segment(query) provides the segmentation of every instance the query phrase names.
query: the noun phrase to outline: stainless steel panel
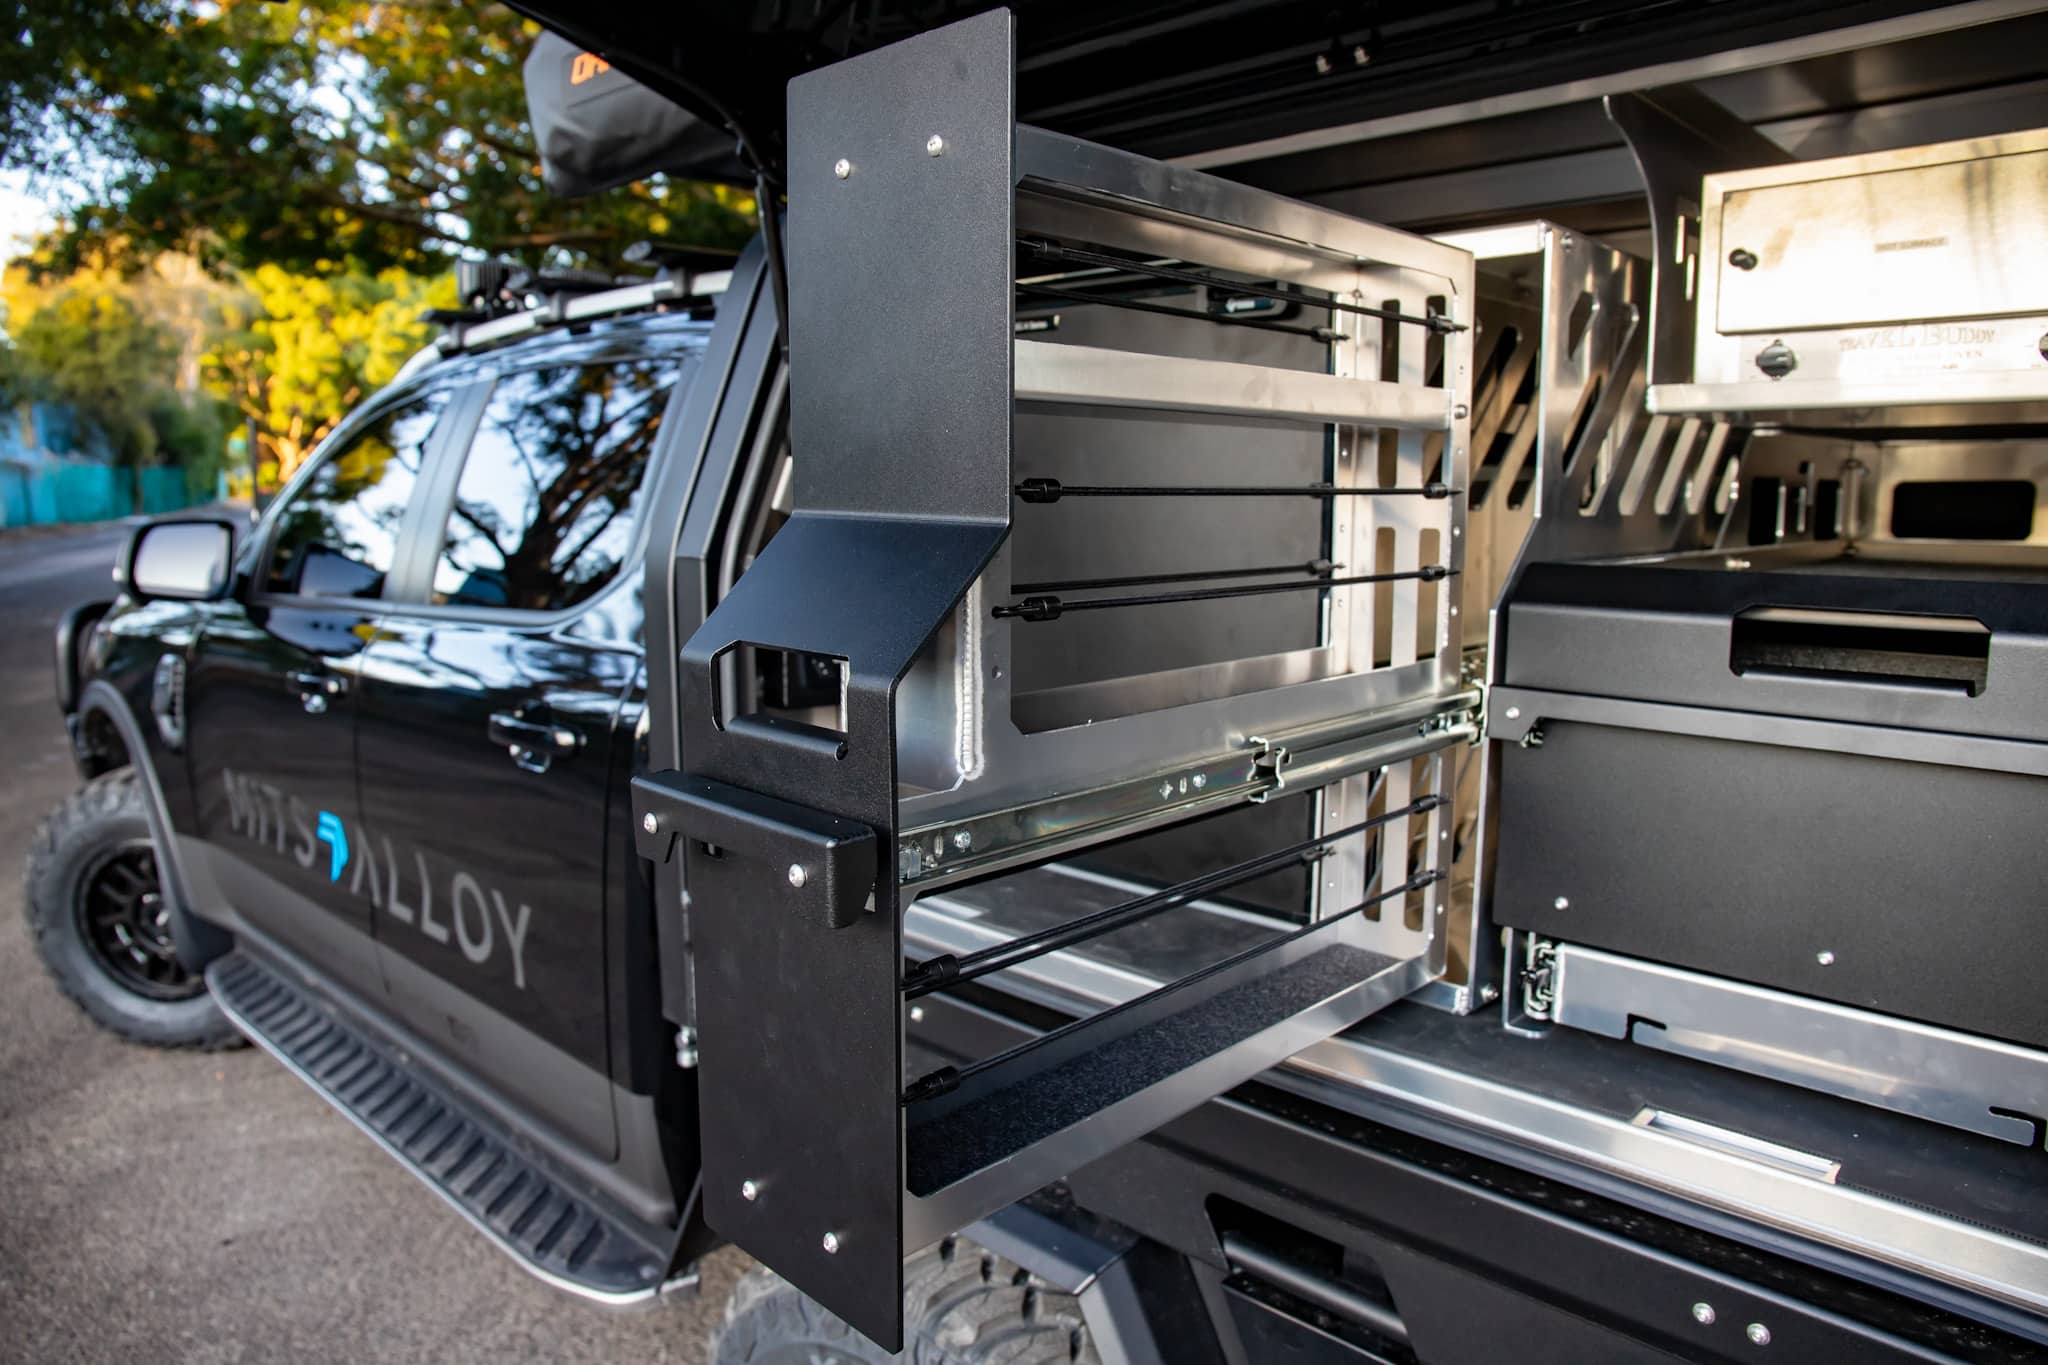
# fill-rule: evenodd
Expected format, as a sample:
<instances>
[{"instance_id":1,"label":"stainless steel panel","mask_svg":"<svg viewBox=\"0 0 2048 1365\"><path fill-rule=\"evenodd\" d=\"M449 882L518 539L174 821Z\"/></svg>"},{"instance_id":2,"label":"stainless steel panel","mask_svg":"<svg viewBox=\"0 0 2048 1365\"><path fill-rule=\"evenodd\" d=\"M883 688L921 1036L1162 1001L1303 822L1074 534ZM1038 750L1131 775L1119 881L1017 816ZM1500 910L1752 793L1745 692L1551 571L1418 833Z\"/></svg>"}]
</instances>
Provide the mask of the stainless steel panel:
<instances>
[{"instance_id":1,"label":"stainless steel panel","mask_svg":"<svg viewBox=\"0 0 2048 1365\"><path fill-rule=\"evenodd\" d=\"M2039 1142L2038 1120L2048 1117L2048 1055L2014 1045L1561 942L1553 952L1553 1022L1821 1091L2024 1145Z\"/></svg>"},{"instance_id":2,"label":"stainless steel panel","mask_svg":"<svg viewBox=\"0 0 2048 1365\"><path fill-rule=\"evenodd\" d=\"M2025 405L2048 399L2048 262L2037 242L2048 214L2048 129L1866 155L1708 175L1702 185L1699 298L1713 302L1696 310L1693 373L1652 387L1648 403L1655 413L1840 413L1834 424L1882 423L1901 406L1930 404Z\"/></svg>"},{"instance_id":3,"label":"stainless steel panel","mask_svg":"<svg viewBox=\"0 0 2048 1365\"><path fill-rule=\"evenodd\" d=\"M2048 311L2048 253L2040 250L2040 234L2048 219L2048 146L2026 148L2024 137L1965 142L1907 153L1800 164L1793 180L1785 168L1707 177L1708 212L1719 196L1721 255L1717 263L1716 326L1719 333L1768 332L1987 317ZM1742 252L1756 259L1751 269L1735 268L1728 259ZM1956 345L1967 329L1946 328Z\"/></svg>"},{"instance_id":4,"label":"stainless steel panel","mask_svg":"<svg viewBox=\"0 0 2048 1365\"><path fill-rule=\"evenodd\" d=\"M1276 369L1268 366L1190 359L1092 347L1021 340L1015 344L1015 393L1019 402L1060 402L1239 416L1260 416L1318 423L1339 422L1409 430L1443 431L1451 422L1450 391L1414 385Z\"/></svg>"}]
</instances>

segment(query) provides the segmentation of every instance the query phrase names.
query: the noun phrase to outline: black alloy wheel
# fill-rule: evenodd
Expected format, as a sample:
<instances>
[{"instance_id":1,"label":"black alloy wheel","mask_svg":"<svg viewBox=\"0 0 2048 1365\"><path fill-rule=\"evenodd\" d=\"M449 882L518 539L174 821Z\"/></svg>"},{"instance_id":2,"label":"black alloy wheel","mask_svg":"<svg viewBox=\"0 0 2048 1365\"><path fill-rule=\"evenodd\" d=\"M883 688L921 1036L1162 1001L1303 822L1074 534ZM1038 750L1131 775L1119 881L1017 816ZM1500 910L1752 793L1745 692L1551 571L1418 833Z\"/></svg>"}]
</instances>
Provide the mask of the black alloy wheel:
<instances>
[{"instance_id":1,"label":"black alloy wheel","mask_svg":"<svg viewBox=\"0 0 2048 1365\"><path fill-rule=\"evenodd\" d=\"M193 998L206 990L204 979L179 963L169 925L169 911L162 895L154 850L148 840L135 840L111 848L83 870L74 899L79 931L99 962L123 987L147 999L172 1003Z\"/></svg>"}]
</instances>

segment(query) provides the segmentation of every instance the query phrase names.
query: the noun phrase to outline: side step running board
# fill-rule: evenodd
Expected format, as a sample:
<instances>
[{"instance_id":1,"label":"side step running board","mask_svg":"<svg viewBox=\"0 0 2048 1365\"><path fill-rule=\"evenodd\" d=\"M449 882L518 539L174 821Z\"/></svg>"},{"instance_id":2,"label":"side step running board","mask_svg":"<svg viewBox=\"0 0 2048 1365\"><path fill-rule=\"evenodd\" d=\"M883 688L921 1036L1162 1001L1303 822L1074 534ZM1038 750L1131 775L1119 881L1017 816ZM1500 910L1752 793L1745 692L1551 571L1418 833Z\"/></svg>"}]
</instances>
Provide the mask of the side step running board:
<instances>
[{"instance_id":1,"label":"side step running board","mask_svg":"<svg viewBox=\"0 0 2048 1365\"><path fill-rule=\"evenodd\" d=\"M283 1063L530 1273L552 1285L600 1303L621 1306L649 1299L661 1291L669 1258L668 1246L573 1191L543 1170L459 1099L334 1014L288 976L237 951L218 960L207 969L207 982L224 1012L248 1037Z\"/></svg>"}]
</instances>

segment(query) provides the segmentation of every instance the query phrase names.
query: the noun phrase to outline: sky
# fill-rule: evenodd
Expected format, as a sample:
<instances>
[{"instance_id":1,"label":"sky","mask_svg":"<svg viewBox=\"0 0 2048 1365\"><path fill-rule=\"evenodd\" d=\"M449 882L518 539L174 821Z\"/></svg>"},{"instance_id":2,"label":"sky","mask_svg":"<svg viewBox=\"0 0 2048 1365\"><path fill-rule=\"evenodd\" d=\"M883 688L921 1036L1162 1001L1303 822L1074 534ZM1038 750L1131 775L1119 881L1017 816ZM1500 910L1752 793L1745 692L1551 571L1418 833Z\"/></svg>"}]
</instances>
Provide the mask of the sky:
<instances>
[{"instance_id":1,"label":"sky","mask_svg":"<svg viewBox=\"0 0 2048 1365\"><path fill-rule=\"evenodd\" d=\"M41 198L32 192L25 172L0 169L0 265L10 261L29 244L35 235L50 225L51 213Z\"/></svg>"}]
</instances>

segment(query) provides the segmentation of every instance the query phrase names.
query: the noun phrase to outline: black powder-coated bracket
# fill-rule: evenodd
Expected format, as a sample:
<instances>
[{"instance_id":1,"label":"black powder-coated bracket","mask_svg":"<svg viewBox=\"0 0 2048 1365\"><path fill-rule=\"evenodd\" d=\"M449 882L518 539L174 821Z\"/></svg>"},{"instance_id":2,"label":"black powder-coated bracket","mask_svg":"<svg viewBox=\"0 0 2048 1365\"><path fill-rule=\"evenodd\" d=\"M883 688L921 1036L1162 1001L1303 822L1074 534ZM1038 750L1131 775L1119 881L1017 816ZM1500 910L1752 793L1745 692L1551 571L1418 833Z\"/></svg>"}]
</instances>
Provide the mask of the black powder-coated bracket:
<instances>
[{"instance_id":1,"label":"black powder-coated bracket","mask_svg":"<svg viewBox=\"0 0 2048 1365\"><path fill-rule=\"evenodd\" d=\"M1012 18L999 10L800 77L789 89L790 423L797 511L681 651L683 773L643 788L634 819L674 820L683 856L698 993L704 1208L708 1223L888 1349L901 1347L904 1156L900 1011L901 913L893 860L874 856L897 841L896 696L899 683L1003 541L1010 516L1013 174ZM741 644L844 659L843 733L832 742L721 712L721 657ZM788 867L816 855L828 887L793 886Z\"/></svg>"},{"instance_id":2,"label":"black powder-coated bracket","mask_svg":"<svg viewBox=\"0 0 2048 1365\"><path fill-rule=\"evenodd\" d=\"M877 853L875 832L867 826L707 778L664 772L634 778L634 807L642 819L635 839L640 855L654 862L667 862L683 829L702 845L702 857L741 859L772 884L778 874L784 883L783 896L802 917L834 929L847 928L873 912Z\"/></svg>"}]
</instances>

